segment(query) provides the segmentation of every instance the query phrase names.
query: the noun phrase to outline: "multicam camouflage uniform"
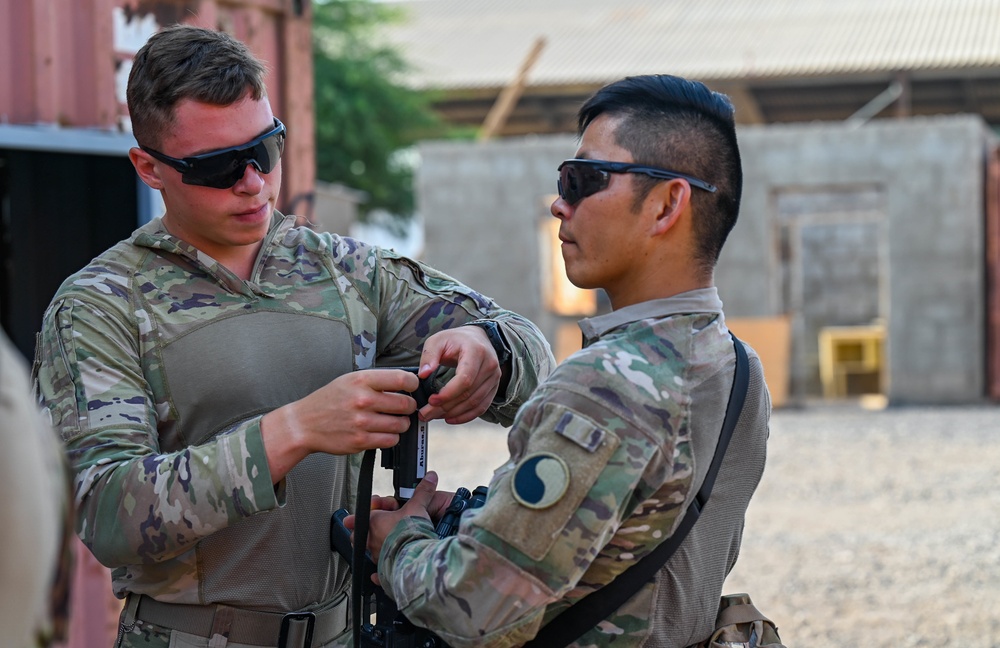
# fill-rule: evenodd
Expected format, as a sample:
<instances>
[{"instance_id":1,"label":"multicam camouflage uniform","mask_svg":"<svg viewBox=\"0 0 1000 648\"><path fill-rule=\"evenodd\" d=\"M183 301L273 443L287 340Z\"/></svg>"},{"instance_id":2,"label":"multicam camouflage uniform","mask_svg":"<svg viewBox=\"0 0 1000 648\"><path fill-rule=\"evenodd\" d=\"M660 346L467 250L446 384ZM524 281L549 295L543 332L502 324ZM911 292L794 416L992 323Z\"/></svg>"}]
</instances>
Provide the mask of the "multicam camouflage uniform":
<instances>
[{"instance_id":1,"label":"multicam camouflage uniform","mask_svg":"<svg viewBox=\"0 0 1000 648\"><path fill-rule=\"evenodd\" d=\"M734 375L735 354L715 288L707 288L637 305L582 322L586 347L560 365L519 412L509 438L511 460L494 474L486 506L466 513L456 536L438 541L427 521L409 517L388 536L380 554L379 574L383 585L409 619L434 631L454 648L516 646L533 637L541 625L642 558L672 532L703 479L719 436ZM770 404L758 356L749 348L751 384L742 415L705 513L665 569L626 604L573 644L579 646L688 646L711 634L724 579L738 556L745 510L763 471Z\"/></svg>"},{"instance_id":2,"label":"multicam camouflage uniform","mask_svg":"<svg viewBox=\"0 0 1000 648\"><path fill-rule=\"evenodd\" d=\"M168 603L221 604L277 612L314 608L344 594L348 580L346 565L329 550L330 513L353 502L360 456L310 455L273 487L259 427L262 414L308 394L345 372L380 365L416 365L423 340L437 331L480 318L497 319L514 353L511 385L484 417L509 425L517 409L554 364L545 340L531 323L450 278L416 262L351 239L294 227L294 219L276 213L248 282L242 280L188 244L168 234L157 218L64 282L46 313L36 359L40 395L65 443L74 469L79 535L102 563L112 567L115 594L142 593ZM166 633L140 622L123 645L166 645Z\"/></svg>"}]
</instances>

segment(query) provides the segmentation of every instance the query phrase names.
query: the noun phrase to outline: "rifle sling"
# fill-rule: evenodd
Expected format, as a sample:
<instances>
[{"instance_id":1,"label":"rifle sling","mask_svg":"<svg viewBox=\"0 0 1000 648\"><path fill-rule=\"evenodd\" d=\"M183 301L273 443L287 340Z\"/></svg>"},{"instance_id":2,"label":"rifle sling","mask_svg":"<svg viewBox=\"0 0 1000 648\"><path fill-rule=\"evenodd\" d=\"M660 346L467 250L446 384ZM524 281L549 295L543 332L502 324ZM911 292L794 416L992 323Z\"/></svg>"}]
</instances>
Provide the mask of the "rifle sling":
<instances>
[{"instance_id":1,"label":"rifle sling","mask_svg":"<svg viewBox=\"0 0 1000 648\"><path fill-rule=\"evenodd\" d=\"M355 515L355 523L351 569L352 573L351 616L354 648L360 648L361 641L362 612L364 592L365 565L371 501L375 454L375 450L371 449L364 452L359 476Z\"/></svg>"}]
</instances>

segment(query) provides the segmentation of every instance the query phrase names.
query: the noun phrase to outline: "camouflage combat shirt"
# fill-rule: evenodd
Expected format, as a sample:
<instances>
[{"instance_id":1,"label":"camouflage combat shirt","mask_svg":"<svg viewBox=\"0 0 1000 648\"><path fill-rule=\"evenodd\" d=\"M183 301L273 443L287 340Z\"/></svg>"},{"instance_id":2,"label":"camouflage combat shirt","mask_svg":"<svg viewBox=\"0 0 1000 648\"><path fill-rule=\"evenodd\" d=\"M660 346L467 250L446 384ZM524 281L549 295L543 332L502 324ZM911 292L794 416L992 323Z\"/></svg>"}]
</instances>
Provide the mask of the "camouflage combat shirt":
<instances>
[{"instance_id":1,"label":"camouflage combat shirt","mask_svg":"<svg viewBox=\"0 0 1000 648\"><path fill-rule=\"evenodd\" d=\"M510 461L494 473L486 506L464 513L457 535L438 541L428 520L407 517L386 539L378 564L382 584L411 621L431 629L454 648L516 646L534 637L541 625L645 556L673 531L704 478L718 439L734 377L735 353L715 287L639 304L581 322L586 346L561 364L518 413L509 437ZM746 402L710 500L696 526L658 576L607 619L594 619L595 626L573 646L688 646L711 634L724 579L737 558L746 507L763 471L770 404L758 356L749 347L751 383Z\"/></svg>"},{"instance_id":2,"label":"camouflage combat shirt","mask_svg":"<svg viewBox=\"0 0 1000 648\"><path fill-rule=\"evenodd\" d=\"M506 395L501 395L483 418L507 424L553 363L547 343L534 325L451 278L414 261L352 239L295 227L293 218L276 213L248 281L244 281L190 245L168 234L157 218L65 281L45 314L36 355L36 387L56 429L62 434L75 475L79 536L102 563L112 568L115 594L142 593L168 603L219 603L279 612L306 608L342 595L347 579L346 565L329 547L330 516L339 507L353 506L360 456L310 455L273 487L258 423L264 412L305 396L345 372L372 367L416 365L423 341L434 332L480 318L496 319L513 351L513 372Z\"/></svg>"}]
</instances>

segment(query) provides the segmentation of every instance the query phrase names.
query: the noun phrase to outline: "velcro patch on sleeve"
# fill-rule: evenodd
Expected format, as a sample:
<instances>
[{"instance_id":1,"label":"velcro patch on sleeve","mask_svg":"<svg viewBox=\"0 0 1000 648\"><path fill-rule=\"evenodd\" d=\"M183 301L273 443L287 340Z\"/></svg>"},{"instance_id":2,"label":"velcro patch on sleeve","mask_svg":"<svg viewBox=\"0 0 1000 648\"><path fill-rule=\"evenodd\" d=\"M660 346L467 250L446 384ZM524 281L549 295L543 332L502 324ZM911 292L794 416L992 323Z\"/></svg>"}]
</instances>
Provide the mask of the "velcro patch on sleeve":
<instances>
[{"instance_id":1,"label":"velcro patch on sleeve","mask_svg":"<svg viewBox=\"0 0 1000 648\"><path fill-rule=\"evenodd\" d=\"M589 452L595 452L601 447L605 438L605 431L589 420L567 411L560 418L554 429L556 433L576 443Z\"/></svg>"},{"instance_id":2,"label":"velcro patch on sleeve","mask_svg":"<svg viewBox=\"0 0 1000 648\"><path fill-rule=\"evenodd\" d=\"M541 561L578 511L597 479L620 444L620 440L613 432L602 430L589 418L558 405L548 404L535 425L521 459L513 469L496 479L491 486L489 502L475 518L476 524L535 561Z\"/></svg>"}]
</instances>

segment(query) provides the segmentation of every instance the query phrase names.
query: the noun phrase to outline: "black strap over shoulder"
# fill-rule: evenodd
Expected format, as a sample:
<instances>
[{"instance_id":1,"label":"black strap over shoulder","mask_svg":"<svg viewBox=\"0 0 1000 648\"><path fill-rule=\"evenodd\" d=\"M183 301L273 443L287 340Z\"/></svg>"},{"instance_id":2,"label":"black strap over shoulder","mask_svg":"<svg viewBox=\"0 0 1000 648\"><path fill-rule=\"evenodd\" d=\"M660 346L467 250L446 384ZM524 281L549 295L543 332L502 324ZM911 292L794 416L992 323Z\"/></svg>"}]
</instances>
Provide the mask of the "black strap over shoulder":
<instances>
[{"instance_id":1,"label":"black strap over shoulder","mask_svg":"<svg viewBox=\"0 0 1000 648\"><path fill-rule=\"evenodd\" d=\"M647 555L605 586L585 597L556 617L539 631L535 638L524 644L524 648L547 648L567 646L596 625L595 621L603 620L619 608L646 583L650 581L681 544L697 520L707 503L744 404L749 384L748 358L744 345L732 335L736 356L735 375L720 436L714 456L702 485L675 532Z\"/></svg>"}]
</instances>

